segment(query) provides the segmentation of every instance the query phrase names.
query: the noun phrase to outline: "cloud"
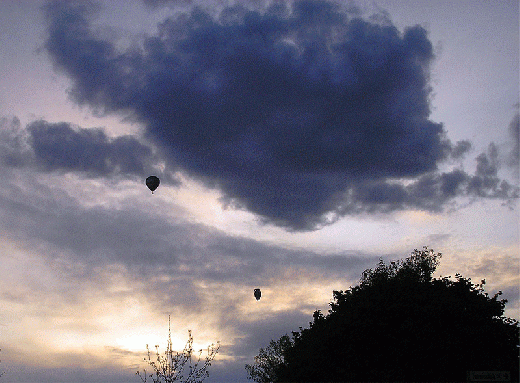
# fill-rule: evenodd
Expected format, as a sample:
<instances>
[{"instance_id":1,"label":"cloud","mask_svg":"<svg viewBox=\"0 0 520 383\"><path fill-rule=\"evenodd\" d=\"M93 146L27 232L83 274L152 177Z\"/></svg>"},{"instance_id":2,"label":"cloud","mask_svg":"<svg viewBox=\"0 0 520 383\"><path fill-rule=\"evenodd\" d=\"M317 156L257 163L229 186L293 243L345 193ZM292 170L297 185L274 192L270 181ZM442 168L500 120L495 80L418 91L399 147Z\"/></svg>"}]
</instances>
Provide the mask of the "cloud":
<instances>
[{"instance_id":1,"label":"cloud","mask_svg":"<svg viewBox=\"0 0 520 383\"><path fill-rule=\"evenodd\" d=\"M0 163L8 168L25 168L47 173L53 172L62 174L72 172L88 178L106 178L111 180L126 179L137 176L142 178L154 173L160 176L162 182L178 186L181 182L172 171L172 167L168 171L164 171L156 148L131 135L125 135L114 137L109 137L103 128L84 128L65 122L50 123L44 120L31 121L24 129L17 117L10 118L4 117L0 119Z\"/></svg>"},{"instance_id":2,"label":"cloud","mask_svg":"<svg viewBox=\"0 0 520 383\"><path fill-rule=\"evenodd\" d=\"M343 253L323 255L310 251L299 251L262 243L248 238L230 236L222 232L202 225L176 220L169 216L171 210L141 202L139 198L118 196L117 209L109 205L86 206L78 200L27 175L23 182L25 190L21 193L4 184L0 198L3 208L0 212L0 226L5 243L16 243L18 248L30 253L36 248L44 264L61 270L60 274L78 284L82 281L103 286L117 283L117 275L127 278L132 274L135 283L150 299L158 304L157 310L167 311L174 307L183 307L189 312L197 312L205 306L200 303L213 299L210 294L212 286L224 292L221 299L225 301L238 294L236 286L244 289L243 296L252 297L252 289L259 286L276 289L281 280L285 284L303 285L301 279L307 277L325 281L358 277L362 270L375 262L374 256L360 253ZM13 290L3 298L12 301L29 298L26 293ZM210 287L201 288L201 282ZM113 265L120 265L123 272ZM3 174L11 179L8 172Z\"/></svg>"},{"instance_id":3,"label":"cloud","mask_svg":"<svg viewBox=\"0 0 520 383\"><path fill-rule=\"evenodd\" d=\"M508 165L514 169L517 180L519 176L520 158L520 114L517 112L510 123L508 131L511 143L511 147L506 163Z\"/></svg>"},{"instance_id":4,"label":"cloud","mask_svg":"<svg viewBox=\"0 0 520 383\"><path fill-rule=\"evenodd\" d=\"M472 143L467 140L460 140L462 141L458 141L451 151L451 155L453 159L457 159L461 158L470 150L472 145L470 144Z\"/></svg>"},{"instance_id":5,"label":"cloud","mask_svg":"<svg viewBox=\"0 0 520 383\"><path fill-rule=\"evenodd\" d=\"M434 57L432 45L424 28L414 25L401 32L386 18L363 20L355 7L344 9L331 1L274 2L261 12L238 5L223 8L215 17L199 8L166 19L158 25L157 34L143 39L141 47L119 51L115 42L98 36L91 22L97 9L92 3L52 1L44 8L48 25L47 51L55 66L72 80L70 97L81 105L87 105L102 113L128 113L146 127L146 137L163 150L169 165L221 191L223 204L253 212L266 221L294 230L312 230L332 222L343 215L364 211L390 211L407 208L441 208L471 176L457 171L440 175L435 173L441 160L461 158L471 147L467 140L454 145L446 138L443 125L429 120L431 91L429 83L429 67ZM499 186L478 182L489 180L490 175L477 174L471 181L474 195L488 195L477 191L491 188L497 198ZM395 180L412 180L414 185L396 184ZM511 198L511 193L504 193L500 198ZM427 191L428 185L436 187L434 191Z\"/></svg>"},{"instance_id":6,"label":"cloud","mask_svg":"<svg viewBox=\"0 0 520 383\"><path fill-rule=\"evenodd\" d=\"M26 132L22 129L20 121L17 117L9 118L4 117L0 119L0 163L10 167L21 167L27 165L30 155L30 147L28 143L28 138Z\"/></svg>"},{"instance_id":7,"label":"cloud","mask_svg":"<svg viewBox=\"0 0 520 383\"><path fill-rule=\"evenodd\" d=\"M379 254L350 253L320 254L305 250L297 251L222 232L199 224L191 224L174 218L164 201L156 205L127 189L118 191L116 206L104 195L103 204L93 205L56 185L54 181L67 176L46 173L42 176L29 169L0 168L4 181L0 188L0 224L4 255L2 265L12 272L5 276L0 298L7 310L4 315L10 334L24 333L22 339L15 339L21 345L19 355L33 355L29 350L43 350L46 357L42 364L55 366L56 370L43 368L41 381L51 381L59 371L70 380L108 361L117 363L126 346L117 346L115 328L131 335L162 320L166 327L167 314L172 314L174 327L185 336L184 328L192 328L196 340L223 340L222 359L215 361L210 374L220 381L235 381L245 377L243 367L270 340L308 324L315 309L326 310L333 289L345 289L357 283L363 270L376 265ZM496 282L512 261L505 256L500 266L482 261L473 263L494 271ZM14 363L12 354L19 349L4 347L2 366L21 366L23 361ZM108 376L116 371L103 365L100 381L118 381ZM74 187L90 192L93 182L83 178ZM258 303L252 296L254 287L262 287L263 297ZM130 379L135 370L129 368L119 372ZM62 351L71 342L81 351ZM133 363L143 360L138 356L124 360ZM109 348L100 351L95 349L96 342ZM156 333L165 338L167 333L164 327ZM62 369L65 366L78 366L76 370ZM62 355L52 346L61 345ZM149 340L145 335L141 350ZM24 378L32 377L28 370Z\"/></svg>"},{"instance_id":8,"label":"cloud","mask_svg":"<svg viewBox=\"0 0 520 383\"><path fill-rule=\"evenodd\" d=\"M188 4L192 3L192 0L143 0L143 3L148 6L153 8L167 5L168 3L177 4Z\"/></svg>"},{"instance_id":9,"label":"cloud","mask_svg":"<svg viewBox=\"0 0 520 383\"><path fill-rule=\"evenodd\" d=\"M41 363L59 368L63 366L98 366L92 362L112 360L118 363L110 349L102 351L95 349L98 342L102 346L116 346L117 327L129 335L163 319L167 325L167 314L171 314L176 331L192 328L196 340L201 341L209 335L212 341L219 339L226 343L221 355L226 356L225 370L216 362L214 376L221 376L221 381L237 380L224 378L227 373L245 377L243 367L268 339L276 339L284 333L307 324L314 309L325 308L334 288L345 288L359 277L363 270L377 263L377 256L359 252L322 255L311 251L289 249L226 233L198 224L193 224L175 219L167 205L142 202L142 194L137 196L130 190L118 191L117 207L111 206L110 199L104 198L104 203L94 206L54 185L54 180L67 177L46 173L43 177L29 169L0 168L5 181L0 188L0 230L3 248L2 266L12 272L3 279L0 299L6 308L4 317L12 335L20 328L31 329L23 338L14 340L21 345L21 355L32 355L27 348L44 350L47 359ZM92 361L67 350L68 360L58 353L72 343L72 347L92 356ZM74 187L81 187L90 192L92 181L80 178ZM264 293L260 303L253 298L254 287L261 287ZM3 362L15 351L5 347ZM128 363L142 361L141 357L129 358ZM12 318L25 318L21 324ZM10 360L7 366L19 365ZM63 375L73 376L70 370ZM148 338L141 345L143 351ZM42 374L51 374L47 368Z\"/></svg>"},{"instance_id":10,"label":"cloud","mask_svg":"<svg viewBox=\"0 0 520 383\"><path fill-rule=\"evenodd\" d=\"M145 171L152 159L152 152L151 148L142 144L132 136L122 136L110 139L102 129L94 129L74 128L69 124L64 122L56 123L49 123L42 120L30 122L27 127L30 143L34 152L36 163L47 171L59 170L64 171L77 171L96 176L105 176L116 173L144 175Z\"/></svg>"}]
</instances>

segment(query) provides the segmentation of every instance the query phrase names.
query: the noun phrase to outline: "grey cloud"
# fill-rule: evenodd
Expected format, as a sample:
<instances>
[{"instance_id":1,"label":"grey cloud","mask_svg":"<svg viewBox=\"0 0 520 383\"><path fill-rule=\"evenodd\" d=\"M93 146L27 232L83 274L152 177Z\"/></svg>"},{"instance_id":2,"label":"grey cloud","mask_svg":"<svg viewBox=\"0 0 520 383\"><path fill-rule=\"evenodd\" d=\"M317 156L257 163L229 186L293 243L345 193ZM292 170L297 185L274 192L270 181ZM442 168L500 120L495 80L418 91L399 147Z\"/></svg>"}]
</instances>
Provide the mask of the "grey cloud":
<instances>
[{"instance_id":1,"label":"grey cloud","mask_svg":"<svg viewBox=\"0 0 520 383\"><path fill-rule=\"evenodd\" d=\"M469 178L468 193L475 196L506 199L513 198L519 198L519 188L506 181L499 178L498 173L500 164L499 159L499 151L497 146L493 143L490 143L487 153L482 153L476 158L477 164L475 175Z\"/></svg>"},{"instance_id":2,"label":"grey cloud","mask_svg":"<svg viewBox=\"0 0 520 383\"><path fill-rule=\"evenodd\" d=\"M500 298L505 299L509 302L508 303L506 307L513 312L517 313L520 308L520 288L516 285L512 285L514 286L509 286L502 290L499 290L503 293ZM510 316L513 317L514 314ZM515 310L517 311L512 311Z\"/></svg>"},{"instance_id":3,"label":"grey cloud","mask_svg":"<svg viewBox=\"0 0 520 383\"><path fill-rule=\"evenodd\" d=\"M253 300L252 291L253 285L271 289L273 295L283 291L288 294L296 294L301 292L283 290L288 282L296 286L312 285L318 281L345 280L345 289L352 280L357 280L363 270L376 264L376 256L354 252L324 255L308 251L297 251L241 237L234 237L204 226L175 221L144 204L122 197L119 208L85 207L79 201L53 188L48 188L29 176L24 178L24 194L8 192L9 184L16 181L8 174L15 169L1 169L7 182L2 183L0 197L0 224L2 235L16 243L18 250L30 254L25 270L38 268L36 277L30 276L23 284L13 287L9 294L2 293L2 299L31 307L31 311L48 316L59 315L65 307L87 308L98 294L109 301L124 302L127 297L146 300L146 305L156 314L171 313L182 319L208 315L224 333L235 333L238 339L220 339L227 344L221 351L240 362L215 362L210 374L218 381L231 381L245 377L243 367L268 341L309 322L315 307L302 300L294 300L295 308L273 311L269 306L264 314L246 316L243 312L244 298ZM201 287L202 282L217 289L214 293ZM84 360L81 356L71 355L71 361L78 363ZM76 379L75 372L66 370L62 375ZM128 286L122 291L117 281L129 281ZM46 368L42 382L53 373ZM292 276L286 275L286 270L292 270ZM266 293L261 304L270 296Z\"/></svg>"},{"instance_id":4,"label":"grey cloud","mask_svg":"<svg viewBox=\"0 0 520 383\"><path fill-rule=\"evenodd\" d=\"M217 318L217 325L236 333L237 339L221 341L228 344L222 350L225 355L237 358L238 362L215 362L210 374L217 381L235 381L244 377L243 364L252 362L252 357L271 340L307 324L312 320L312 311L318 308L326 308L327 301L321 302L323 307L315 307L303 300L295 302L295 308L248 316L240 313L243 302L239 300L241 290L247 291L247 295L252 301L252 284L268 287L277 295L282 291L288 294L299 293L283 289L288 283L297 286L308 284L316 287L316 281L337 281L343 290L357 282L363 270L376 265L378 257L370 254L346 253L323 255L308 251L297 251L240 237L233 237L219 231L199 225L177 222L144 204L122 197L118 209L98 207L86 208L81 202L53 188L47 188L29 177L24 178L24 194L11 192L10 183L15 182L12 173L17 169L0 169L5 182L1 185L0 202L0 225L4 236L11 237L20 250L27 249L59 276L59 287L49 286L39 277L25 281L22 287L2 297L18 304L31 304L33 311L43 308L49 312L72 302L80 306L89 304L88 289L93 286L108 299L116 298L125 293L133 297L147 297L155 313L167 313L179 311L184 317L209 311ZM77 368L73 370L44 370L40 381L50 381L57 376L66 376L75 379L91 372ZM136 371L105 371L94 377L101 381L128 381ZM219 301L213 306L197 282L218 285L220 292ZM114 292L111 287L117 287L118 270L125 271L124 277L133 278L129 292ZM70 356L76 363L86 360L81 356ZM491 263L485 266L488 271L498 269ZM286 270L294 270L292 278L285 274ZM32 374L28 371L23 378L28 379ZM110 265L124 265L113 270ZM388 198L396 198L388 191ZM402 255L393 255L394 260Z\"/></svg>"},{"instance_id":5,"label":"grey cloud","mask_svg":"<svg viewBox=\"0 0 520 383\"><path fill-rule=\"evenodd\" d=\"M430 247L432 247L436 249L439 248L438 244L445 244L452 236L451 234L443 233L438 233L434 234L429 234L425 242L431 245Z\"/></svg>"},{"instance_id":6,"label":"grey cloud","mask_svg":"<svg viewBox=\"0 0 520 383\"><path fill-rule=\"evenodd\" d=\"M270 340L276 340L285 334L291 334L291 331L295 331L300 327L306 327L312 319L313 308L306 313L295 311L291 312L283 311L269 315L269 317L249 322L238 323L237 330L245 335L242 338L236 339L232 348L229 354L236 355L245 356L249 357L247 363L251 363L254 356L258 354L258 350L267 346Z\"/></svg>"},{"instance_id":7,"label":"grey cloud","mask_svg":"<svg viewBox=\"0 0 520 383\"><path fill-rule=\"evenodd\" d=\"M50 367L46 368L27 366L15 358L18 357L21 359L26 355L14 355L13 349L9 351L14 360L12 361L3 356L3 365L8 364L8 362L10 367L6 369L4 378L10 382L15 383L53 383L61 381L74 382L83 382L87 381L119 383L127 383L135 378L135 371L126 367L122 372L120 368L105 365L102 369L96 369L84 367L90 365L98 365L104 361L98 359L88 353L76 354L69 358L78 366L62 367ZM65 355L61 355L62 360Z\"/></svg>"},{"instance_id":8,"label":"grey cloud","mask_svg":"<svg viewBox=\"0 0 520 383\"><path fill-rule=\"evenodd\" d=\"M172 307L184 307L194 312L203 309L204 293L196 282L203 281L209 284L227 283L250 290L257 285L274 286L282 280L289 280L285 274L286 270L297 270L299 276L310 275L328 280L356 276L374 260L372 256L360 253L323 255L308 251L297 251L269 245L247 238L229 236L219 231L200 225L173 221L159 212L143 206L138 202L120 202L121 206L117 209L99 207L85 207L73 198L46 187L27 177L23 198L17 193L1 193L0 198L0 221L3 234L28 250L39 249L40 256L61 269L63 274L76 281L98 281L100 287L107 283L106 276L98 274L99 270L111 265L121 265L135 276L136 281L146 281L143 288L152 301L157 302L157 310L167 311ZM16 294L5 299L19 299Z\"/></svg>"},{"instance_id":9,"label":"grey cloud","mask_svg":"<svg viewBox=\"0 0 520 383\"><path fill-rule=\"evenodd\" d=\"M97 176L106 176L114 173L145 175L144 170L149 167L152 160L152 150L132 136L122 136L110 139L101 128L93 129L75 128L66 122L52 123L40 120L29 123L27 127L30 143L34 153L37 165L46 170L76 171Z\"/></svg>"},{"instance_id":10,"label":"grey cloud","mask_svg":"<svg viewBox=\"0 0 520 383\"><path fill-rule=\"evenodd\" d=\"M470 141L466 140L460 140L462 141L458 141L451 151L451 156L452 158L457 159L461 158L470 150L472 146Z\"/></svg>"},{"instance_id":11,"label":"grey cloud","mask_svg":"<svg viewBox=\"0 0 520 383\"><path fill-rule=\"evenodd\" d=\"M142 0L145 5L155 8L155 7L159 7L164 6L170 3L171 4L191 4L193 0Z\"/></svg>"},{"instance_id":12,"label":"grey cloud","mask_svg":"<svg viewBox=\"0 0 520 383\"><path fill-rule=\"evenodd\" d=\"M4 117L0 119L0 160L3 165L13 167L20 167L25 166L30 162L31 152L26 132L22 129L20 121L17 117L9 118Z\"/></svg>"},{"instance_id":13,"label":"grey cloud","mask_svg":"<svg viewBox=\"0 0 520 383\"><path fill-rule=\"evenodd\" d=\"M440 175L440 193L448 198L454 197L461 194L461 189L466 181L467 179L467 174L461 170L457 169L448 173L444 173Z\"/></svg>"},{"instance_id":14,"label":"grey cloud","mask_svg":"<svg viewBox=\"0 0 520 383\"><path fill-rule=\"evenodd\" d=\"M511 144L511 148L507 160L507 164L512 167L516 170L516 174L517 178L520 165L520 114L516 113L509 125L509 135Z\"/></svg>"},{"instance_id":15,"label":"grey cloud","mask_svg":"<svg viewBox=\"0 0 520 383\"><path fill-rule=\"evenodd\" d=\"M443 125L429 120L431 88L429 84L429 66L434 58L432 45L423 27L413 25L401 32L385 17L383 21L365 20L354 6L343 10L333 1L274 2L261 12L241 5L226 7L215 17L196 7L189 12L168 18L158 25L157 34L144 39L140 48L118 51L114 42L98 37L91 26L93 13L85 3L53 1L44 8L49 27L46 48L55 66L72 80L71 97L78 103L108 113L129 113L146 127L146 136L162 149L170 165L223 192L222 203L256 213L264 220L294 230L311 230L333 222L337 217L362 211L391 211L410 207L439 208L459 190L461 174L433 175L440 161L460 158L471 148L468 140L452 145L446 137ZM472 182L474 191L489 189L489 175L478 174ZM414 187L393 184L392 179L413 180ZM442 192L428 191L428 182ZM499 198L509 198L512 193L504 193Z\"/></svg>"},{"instance_id":16,"label":"grey cloud","mask_svg":"<svg viewBox=\"0 0 520 383\"><path fill-rule=\"evenodd\" d=\"M501 199L509 202L519 198L519 188L505 180L501 180L497 175L498 169L496 159L483 152L476 158L477 164L477 169L474 175L469 174L459 168L446 173L432 172L426 173L406 185L397 182L375 181L360 183L351 188L342 207L343 213L352 214L364 212L373 213L385 213L405 209L417 209L438 212L442 211L457 197L466 197L470 199L481 198Z\"/></svg>"}]
</instances>

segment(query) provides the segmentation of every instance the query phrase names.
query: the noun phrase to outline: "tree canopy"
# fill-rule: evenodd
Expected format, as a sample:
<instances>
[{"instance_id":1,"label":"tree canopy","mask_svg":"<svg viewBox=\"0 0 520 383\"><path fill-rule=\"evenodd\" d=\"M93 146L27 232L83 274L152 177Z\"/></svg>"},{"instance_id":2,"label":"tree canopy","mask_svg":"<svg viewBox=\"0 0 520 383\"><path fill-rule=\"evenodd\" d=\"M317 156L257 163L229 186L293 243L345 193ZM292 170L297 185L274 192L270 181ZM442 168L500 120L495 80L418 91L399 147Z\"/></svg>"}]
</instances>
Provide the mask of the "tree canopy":
<instances>
[{"instance_id":1,"label":"tree canopy","mask_svg":"<svg viewBox=\"0 0 520 383\"><path fill-rule=\"evenodd\" d=\"M250 378L257 382L334 381L406 381L465 382L470 371L508 371L512 381L518 381L519 361L519 326L517 321L503 316L506 300L499 298L501 292L490 297L484 290L485 279L478 285L456 273L454 277L432 278L441 256L430 249L415 250L406 260L386 264L381 260L376 268L364 271L359 284L344 291L334 291L328 314L324 315L318 310L314 314L309 328L303 328L270 343L269 347L260 350L254 364L246 366Z\"/></svg>"}]
</instances>

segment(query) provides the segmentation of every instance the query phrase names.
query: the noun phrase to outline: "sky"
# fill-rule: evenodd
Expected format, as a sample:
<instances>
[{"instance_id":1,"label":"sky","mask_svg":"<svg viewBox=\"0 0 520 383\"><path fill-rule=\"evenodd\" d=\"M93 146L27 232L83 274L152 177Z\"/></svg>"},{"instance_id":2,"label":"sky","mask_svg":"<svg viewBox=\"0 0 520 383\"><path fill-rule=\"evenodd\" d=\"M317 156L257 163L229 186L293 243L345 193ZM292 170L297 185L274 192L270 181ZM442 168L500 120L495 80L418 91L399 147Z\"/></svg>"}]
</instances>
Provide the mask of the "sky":
<instances>
[{"instance_id":1,"label":"sky","mask_svg":"<svg viewBox=\"0 0 520 383\"><path fill-rule=\"evenodd\" d=\"M244 366L271 340L309 324L314 310L326 311L334 290L345 290L357 284L363 271L385 261L402 259L423 245L443 254L435 276L461 274L477 283L486 278L486 292L507 298L506 316L519 319L519 2L504 0L415 1L401 0L357 1L201 1L192 0L71 1L4 0L0 2L0 136L0 270L0 361L1 382L138 382L135 372L145 366L146 344L166 347L170 314L173 348L181 350L191 329L197 350L220 340L221 347L206 382L247 382ZM153 195L145 186L145 177L154 174L162 180ZM259 302L252 297L255 288L263 290Z\"/></svg>"}]
</instances>

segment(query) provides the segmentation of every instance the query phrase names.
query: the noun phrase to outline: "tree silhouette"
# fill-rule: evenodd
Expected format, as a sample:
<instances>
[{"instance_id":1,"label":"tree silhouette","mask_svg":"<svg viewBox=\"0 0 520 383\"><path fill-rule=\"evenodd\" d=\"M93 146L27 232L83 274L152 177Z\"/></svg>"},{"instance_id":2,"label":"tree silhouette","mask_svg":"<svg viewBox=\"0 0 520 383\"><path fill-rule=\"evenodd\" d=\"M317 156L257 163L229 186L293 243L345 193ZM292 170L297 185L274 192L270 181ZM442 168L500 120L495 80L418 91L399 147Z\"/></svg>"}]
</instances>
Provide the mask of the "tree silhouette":
<instances>
[{"instance_id":1,"label":"tree silhouette","mask_svg":"<svg viewBox=\"0 0 520 383\"><path fill-rule=\"evenodd\" d=\"M387 265L381 260L376 268L365 270L359 284L344 291L333 291L334 300L327 316L316 310L309 328L293 332L291 342L285 342L280 356L269 358L256 357L254 366L247 367L249 378L259 382L310 381L375 382L379 381L466 382L470 371L507 371L512 381L519 381L519 326L517 321L503 317L506 300L498 298L501 292L491 297L484 291L485 279L476 284L456 273L454 280L449 277L434 279L432 275L438 265L441 255L425 248L413 252L410 257ZM270 372L264 380L263 371Z\"/></svg>"},{"instance_id":2,"label":"tree silhouette","mask_svg":"<svg viewBox=\"0 0 520 383\"><path fill-rule=\"evenodd\" d=\"M155 360L152 359L149 347L146 344L147 352L147 358L143 359L153 368L153 373L147 373L145 369L143 372L137 371L136 374L146 383L148 378L151 378L153 383L170 383L174 382L185 383L199 383L209 376L208 368L218 352L220 345L218 341L216 346L212 344L208 346L207 355L204 360L201 359L203 350L199 350L198 355L194 356L193 343L193 338L189 329L188 332L189 338L182 352L175 352L172 348L170 321L169 316L169 333L167 347L163 357L159 352L159 346L156 344Z\"/></svg>"},{"instance_id":3,"label":"tree silhouette","mask_svg":"<svg viewBox=\"0 0 520 383\"><path fill-rule=\"evenodd\" d=\"M279 371L280 366L284 364L284 356L286 351L293 346L293 341L288 335L284 335L278 341L271 340L269 346L264 349L260 348L259 355L255 356L255 364L252 365L246 364L246 369L249 375L249 378L260 383L267 383L276 381Z\"/></svg>"}]
</instances>

